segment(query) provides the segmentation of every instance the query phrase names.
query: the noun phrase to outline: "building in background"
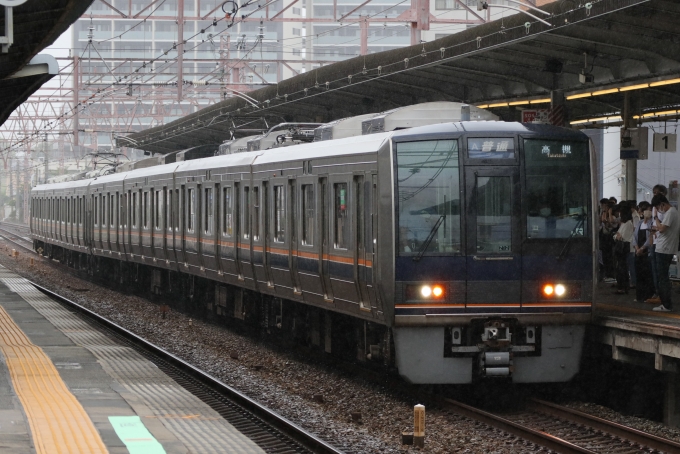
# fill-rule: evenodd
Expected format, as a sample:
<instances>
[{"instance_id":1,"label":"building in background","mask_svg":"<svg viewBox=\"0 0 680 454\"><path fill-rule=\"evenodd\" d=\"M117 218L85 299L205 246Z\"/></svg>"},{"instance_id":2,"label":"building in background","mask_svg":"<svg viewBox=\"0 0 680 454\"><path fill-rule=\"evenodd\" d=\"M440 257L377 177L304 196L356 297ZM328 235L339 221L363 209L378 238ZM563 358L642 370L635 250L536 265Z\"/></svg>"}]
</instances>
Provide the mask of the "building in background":
<instances>
[{"instance_id":1,"label":"building in background","mask_svg":"<svg viewBox=\"0 0 680 454\"><path fill-rule=\"evenodd\" d=\"M6 155L5 171L0 174L0 193L9 191L8 169L23 173L21 189L13 181L11 197L50 177L77 172L118 161L139 159L143 153L133 149L113 149L111 138L173 121L228 97L237 96L327 64L362 55L434 40L516 12L517 2L513 0L489 0L489 9L477 11L477 0L291 0L239 2L241 6L233 15L235 3L215 0L95 0L85 14L73 25L69 57L59 59L61 70L51 87L43 88L19 108L0 129L0 141L22 144ZM429 16L414 13L429 7ZM37 130L42 131L38 138L30 135Z\"/></svg>"}]
</instances>

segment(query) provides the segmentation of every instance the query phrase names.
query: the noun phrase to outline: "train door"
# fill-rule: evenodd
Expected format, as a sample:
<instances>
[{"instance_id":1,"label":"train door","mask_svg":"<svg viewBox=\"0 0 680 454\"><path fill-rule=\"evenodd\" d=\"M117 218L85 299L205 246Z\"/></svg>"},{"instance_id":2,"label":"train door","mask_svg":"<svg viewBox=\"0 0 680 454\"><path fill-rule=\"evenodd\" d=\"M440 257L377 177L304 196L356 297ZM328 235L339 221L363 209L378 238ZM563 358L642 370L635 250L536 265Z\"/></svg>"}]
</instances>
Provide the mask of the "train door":
<instances>
[{"instance_id":1,"label":"train door","mask_svg":"<svg viewBox=\"0 0 680 454\"><path fill-rule=\"evenodd\" d=\"M238 182L234 182L233 191L233 220L232 218L233 226L232 232L233 244L233 257L238 280L242 280L244 279L240 261L241 253L240 247L241 247L242 230L241 221L242 214L241 209L242 204L241 197L241 184Z\"/></svg>"},{"instance_id":2,"label":"train door","mask_svg":"<svg viewBox=\"0 0 680 454\"><path fill-rule=\"evenodd\" d=\"M467 312L518 312L520 308L521 285L520 202L520 183L518 166L487 166L485 167L466 167L467 243ZM503 288L504 292L498 292L497 288Z\"/></svg>"},{"instance_id":3,"label":"train door","mask_svg":"<svg viewBox=\"0 0 680 454\"><path fill-rule=\"evenodd\" d=\"M187 227L186 218L186 205L187 197L186 193L188 189L183 185L181 188L180 195L179 218L180 240L181 262L186 266L188 265L187 261L186 248L186 231Z\"/></svg>"},{"instance_id":4,"label":"train door","mask_svg":"<svg viewBox=\"0 0 680 454\"><path fill-rule=\"evenodd\" d=\"M262 246L261 265L262 267L264 280L269 288L274 286L270 268L271 264L269 255L272 247L272 238L270 230L272 217L270 212L272 204L271 202L272 196L269 181L262 181L262 192L261 203L262 207L261 211L262 221Z\"/></svg>"},{"instance_id":5,"label":"train door","mask_svg":"<svg viewBox=\"0 0 680 454\"><path fill-rule=\"evenodd\" d=\"M369 284L367 268L371 262L370 255L370 231L368 227L371 223L366 221L370 215L371 200L370 199L370 175L367 182L363 175L354 175L353 190L354 199L353 203L355 215L354 216L355 221L353 224L355 228L354 236L355 246L354 273L358 291L360 308L371 310L370 297L368 293Z\"/></svg>"},{"instance_id":6,"label":"train door","mask_svg":"<svg viewBox=\"0 0 680 454\"><path fill-rule=\"evenodd\" d=\"M320 193L319 200L320 214L319 218L320 222L321 245L319 258L320 262L320 267L319 272L321 277L324 295L324 301L333 302L333 294L330 273L331 235L329 210L331 206L329 198L329 185L327 177L321 177L319 180L319 187Z\"/></svg>"},{"instance_id":7,"label":"train door","mask_svg":"<svg viewBox=\"0 0 680 454\"><path fill-rule=\"evenodd\" d=\"M294 178L288 181L288 191L289 195L288 204L288 211L290 215L286 217L286 227L290 233L289 258L289 268L291 275L291 279L294 295L301 295L301 287L298 272L298 254L299 248L298 237L298 230L299 220L301 217L298 202L297 182Z\"/></svg>"}]
</instances>

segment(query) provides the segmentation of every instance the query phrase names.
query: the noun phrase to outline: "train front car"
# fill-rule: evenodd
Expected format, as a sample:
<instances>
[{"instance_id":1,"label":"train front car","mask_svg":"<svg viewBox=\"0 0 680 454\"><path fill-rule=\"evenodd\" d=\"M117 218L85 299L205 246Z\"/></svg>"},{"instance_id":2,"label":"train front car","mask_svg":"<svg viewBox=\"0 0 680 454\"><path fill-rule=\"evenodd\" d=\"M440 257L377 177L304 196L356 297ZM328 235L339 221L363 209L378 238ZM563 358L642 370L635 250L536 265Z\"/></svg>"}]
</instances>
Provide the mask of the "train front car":
<instances>
[{"instance_id":1,"label":"train front car","mask_svg":"<svg viewBox=\"0 0 680 454\"><path fill-rule=\"evenodd\" d=\"M383 272L394 278L386 296L394 301L393 328L396 362L402 377L413 383L468 383L488 377L505 377L517 383L565 382L578 373L585 329L591 314L595 254L593 238L591 156L588 138L582 133L554 126L493 122L468 122L415 128L394 134L389 158L382 152L382 166L392 165L392 207L382 206L385 215L394 213L394 238L381 240L384 249L394 250L394 268Z\"/></svg>"}]
</instances>

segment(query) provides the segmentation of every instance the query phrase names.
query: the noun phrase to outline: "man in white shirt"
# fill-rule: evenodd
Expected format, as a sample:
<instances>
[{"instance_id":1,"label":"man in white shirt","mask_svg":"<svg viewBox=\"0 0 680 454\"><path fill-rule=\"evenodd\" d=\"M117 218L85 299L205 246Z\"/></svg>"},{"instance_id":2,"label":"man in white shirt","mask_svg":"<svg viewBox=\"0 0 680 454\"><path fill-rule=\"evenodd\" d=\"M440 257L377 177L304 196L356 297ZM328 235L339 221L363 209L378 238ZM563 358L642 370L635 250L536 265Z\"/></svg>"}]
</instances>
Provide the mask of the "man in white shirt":
<instances>
[{"instance_id":1,"label":"man in white shirt","mask_svg":"<svg viewBox=\"0 0 680 454\"><path fill-rule=\"evenodd\" d=\"M656 224L657 236L655 242L655 256L659 296L661 300L661 305L652 310L664 312L670 311L672 307L671 294L671 285L669 277L669 268L675 253L677 253L680 240L680 216L675 208L670 205L667 199L664 195L658 194L652 198L652 206L656 209L657 213L655 220Z\"/></svg>"}]
</instances>

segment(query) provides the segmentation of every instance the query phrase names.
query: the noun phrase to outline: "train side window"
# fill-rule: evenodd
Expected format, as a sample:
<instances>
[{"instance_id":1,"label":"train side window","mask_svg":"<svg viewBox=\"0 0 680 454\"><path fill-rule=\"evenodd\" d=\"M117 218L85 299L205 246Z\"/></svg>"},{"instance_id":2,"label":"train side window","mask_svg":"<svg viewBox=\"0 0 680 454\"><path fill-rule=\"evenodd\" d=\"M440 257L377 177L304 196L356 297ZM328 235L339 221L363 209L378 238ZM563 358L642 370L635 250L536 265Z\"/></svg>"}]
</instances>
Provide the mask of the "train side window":
<instances>
[{"instance_id":1,"label":"train side window","mask_svg":"<svg viewBox=\"0 0 680 454\"><path fill-rule=\"evenodd\" d=\"M131 220L131 225L133 228L137 227L137 217L138 195L137 191L136 191L132 193L131 214L132 219Z\"/></svg>"},{"instance_id":2,"label":"train side window","mask_svg":"<svg viewBox=\"0 0 680 454\"><path fill-rule=\"evenodd\" d=\"M204 199L204 223L203 227L204 231L208 236L212 234L214 218L213 195L213 188L205 188Z\"/></svg>"},{"instance_id":3,"label":"train side window","mask_svg":"<svg viewBox=\"0 0 680 454\"><path fill-rule=\"evenodd\" d=\"M171 232L173 227L172 224L172 212L173 206L172 204L173 200L172 193L172 189L167 189L166 194L166 202L164 206L165 219L166 225L166 229Z\"/></svg>"},{"instance_id":4,"label":"train side window","mask_svg":"<svg viewBox=\"0 0 680 454\"><path fill-rule=\"evenodd\" d=\"M274 241L281 243L285 241L286 210L285 191L285 186L282 185L278 186L274 186Z\"/></svg>"},{"instance_id":5,"label":"train side window","mask_svg":"<svg viewBox=\"0 0 680 454\"><path fill-rule=\"evenodd\" d=\"M70 214L71 208L71 198L67 198L67 202L66 204L67 208L66 213L66 222L69 223L71 222L71 212Z\"/></svg>"},{"instance_id":6,"label":"train side window","mask_svg":"<svg viewBox=\"0 0 680 454\"><path fill-rule=\"evenodd\" d=\"M117 199L116 195L112 194L111 193L109 200L109 223L110 227L115 227L114 219L116 210L115 209L115 202Z\"/></svg>"},{"instance_id":7,"label":"train side window","mask_svg":"<svg viewBox=\"0 0 680 454\"><path fill-rule=\"evenodd\" d=\"M314 186L310 184L308 185L302 185L302 244L309 246L314 245L314 230L315 208L315 201Z\"/></svg>"},{"instance_id":8,"label":"train side window","mask_svg":"<svg viewBox=\"0 0 680 454\"><path fill-rule=\"evenodd\" d=\"M173 199L172 212L172 225L177 233L179 230L179 189L175 189L175 198Z\"/></svg>"},{"instance_id":9,"label":"train side window","mask_svg":"<svg viewBox=\"0 0 680 454\"><path fill-rule=\"evenodd\" d=\"M223 235L230 238L233 234L233 198L232 187L224 187L223 190L223 208L222 212L223 220L222 224L223 228Z\"/></svg>"},{"instance_id":10,"label":"train side window","mask_svg":"<svg viewBox=\"0 0 680 454\"><path fill-rule=\"evenodd\" d=\"M155 218L154 223L155 229L159 230L161 227L161 216L163 205L162 195L162 191L158 190L155 193L154 205L155 207Z\"/></svg>"},{"instance_id":11,"label":"train side window","mask_svg":"<svg viewBox=\"0 0 680 454\"><path fill-rule=\"evenodd\" d=\"M108 225L108 196L103 194L102 197L102 217L101 215L102 226L105 227Z\"/></svg>"},{"instance_id":12,"label":"train side window","mask_svg":"<svg viewBox=\"0 0 680 454\"><path fill-rule=\"evenodd\" d=\"M195 200L195 189L191 188L193 189L188 189L188 216L187 229L190 233L194 231L195 217L196 213Z\"/></svg>"},{"instance_id":13,"label":"train side window","mask_svg":"<svg viewBox=\"0 0 680 454\"><path fill-rule=\"evenodd\" d=\"M187 215L186 211L187 201L186 203L187 197L187 189L183 186L181 192L181 199L178 204L179 211L178 214L181 213L181 218L179 218L181 225L180 230L185 231L187 227Z\"/></svg>"},{"instance_id":14,"label":"train side window","mask_svg":"<svg viewBox=\"0 0 680 454\"><path fill-rule=\"evenodd\" d=\"M260 206L261 204L259 187L255 185L252 189L253 209L253 239L257 241L260 236Z\"/></svg>"},{"instance_id":15,"label":"train side window","mask_svg":"<svg viewBox=\"0 0 680 454\"><path fill-rule=\"evenodd\" d=\"M125 194L121 194L120 196L119 194L119 215L118 219L119 227L122 228L126 225L125 223L126 219L125 212L126 199L126 195Z\"/></svg>"},{"instance_id":16,"label":"train side window","mask_svg":"<svg viewBox=\"0 0 680 454\"><path fill-rule=\"evenodd\" d=\"M247 239L250 238L250 187L244 187L243 192L243 234L243 238Z\"/></svg>"},{"instance_id":17,"label":"train side window","mask_svg":"<svg viewBox=\"0 0 680 454\"><path fill-rule=\"evenodd\" d=\"M144 230L149 228L150 207L149 192L144 191L143 196L143 226Z\"/></svg>"},{"instance_id":18,"label":"train side window","mask_svg":"<svg viewBox=\"0 0 680 454\"><path fill-rule=\"evenodd\" d=\"M348 249L349 241L349 232L350 228L348 224L347 187L347 183L336 183L334 186L334 209L335 213L334 232L334 247L337 249Z\"/></svg>"},{"instance_id":19,"label":"train side window","mask_svg":"<svg viewBox=\"0 0 680 454\"><path fill-rule=\"evenodd\" d=\"M99 225L98 208L98 198L96 194L94 197L93 195L94 203L94 225L97 226Z\"/></svg>"}]
</instances>

